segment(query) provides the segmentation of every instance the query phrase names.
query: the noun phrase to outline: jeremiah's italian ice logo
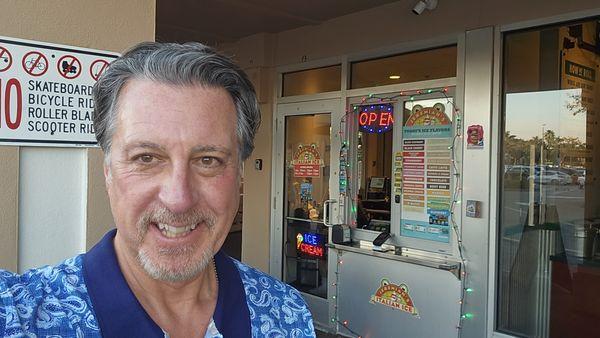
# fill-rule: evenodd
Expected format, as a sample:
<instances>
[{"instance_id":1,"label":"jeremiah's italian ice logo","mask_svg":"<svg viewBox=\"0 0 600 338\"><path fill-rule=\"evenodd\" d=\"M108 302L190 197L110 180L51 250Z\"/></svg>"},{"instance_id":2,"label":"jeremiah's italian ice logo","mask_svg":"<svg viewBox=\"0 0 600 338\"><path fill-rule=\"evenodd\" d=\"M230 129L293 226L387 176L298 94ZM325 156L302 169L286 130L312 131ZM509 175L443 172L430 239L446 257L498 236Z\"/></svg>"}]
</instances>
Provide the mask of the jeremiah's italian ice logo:
<instances>
[{"instance_id":1,"label":"jeremiah's italian ice logo","mask_svg":"<svg viewBox=\"0 0 600 338\"><path fill-rule=\"evenodd\" d=\"M408 313L418 318L419 318L418 310L415 306L409 292L408 286L405 284L396 285L391 283L386 279L382 279L380 287L377 290L374 295L371 296L370 303L374 304L377 303Z\"/></svg>"},{"instance_id":2,"label":"jeremiah's italian ice logo","mask_svg":"<svg viewBox=\"0 0 600 338\"><path fill-rule=\"evenodd\" d=\"M418 104L413 107L411 114L407 120L404 126L436 126L451 125L451 121L445 112L445 108L444 104L440 103L436 103L431 107L424 107Z\"/></svg>"}]
</instances>

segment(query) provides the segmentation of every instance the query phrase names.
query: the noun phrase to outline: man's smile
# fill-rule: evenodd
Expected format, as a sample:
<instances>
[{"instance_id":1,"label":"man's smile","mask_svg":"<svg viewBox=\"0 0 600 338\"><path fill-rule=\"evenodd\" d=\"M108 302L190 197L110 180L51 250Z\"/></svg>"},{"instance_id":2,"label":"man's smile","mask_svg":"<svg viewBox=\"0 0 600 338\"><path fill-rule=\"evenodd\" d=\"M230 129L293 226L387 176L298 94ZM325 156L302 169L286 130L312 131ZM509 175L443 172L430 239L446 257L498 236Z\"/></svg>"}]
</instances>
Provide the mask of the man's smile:
<instances>
[{"instance_id":1,"label":"man's smile","mask_svg":"<svg viewBox=\"0 0 600 338\"><path fill-rule=\"evenodd\" d=\"M165 237L172 238L183 237L190 233L191 231L195 230L198 224L194 224L183 226L171 226L167 224L161 223L151 223L158 228Z\"/></svg>"}]
</instances>

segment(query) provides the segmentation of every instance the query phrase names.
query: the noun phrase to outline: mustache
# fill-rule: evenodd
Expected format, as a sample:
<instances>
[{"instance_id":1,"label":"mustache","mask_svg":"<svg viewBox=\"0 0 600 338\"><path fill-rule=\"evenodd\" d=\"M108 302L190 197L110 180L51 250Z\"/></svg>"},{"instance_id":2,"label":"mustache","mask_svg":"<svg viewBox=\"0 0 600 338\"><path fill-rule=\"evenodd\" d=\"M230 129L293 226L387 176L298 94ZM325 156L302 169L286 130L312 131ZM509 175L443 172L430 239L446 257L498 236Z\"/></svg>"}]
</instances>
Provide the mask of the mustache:
<instances>
[{"instance_id":1,"label":"mustache","mask_svg":"<svg viewBox=\"0 0 600 338\"><path fill-rule=\"evenodd\" d=\"M204 224L210 231L216 223L216 216L212 211L194 209L183 213L175 213L165 207L161 206L144 212L140 217L138 224L138 231L141 235L146 232L148 227L151 223L175 224L184 224L188 225L195 224Z\"/></svg>"}]
</instances>

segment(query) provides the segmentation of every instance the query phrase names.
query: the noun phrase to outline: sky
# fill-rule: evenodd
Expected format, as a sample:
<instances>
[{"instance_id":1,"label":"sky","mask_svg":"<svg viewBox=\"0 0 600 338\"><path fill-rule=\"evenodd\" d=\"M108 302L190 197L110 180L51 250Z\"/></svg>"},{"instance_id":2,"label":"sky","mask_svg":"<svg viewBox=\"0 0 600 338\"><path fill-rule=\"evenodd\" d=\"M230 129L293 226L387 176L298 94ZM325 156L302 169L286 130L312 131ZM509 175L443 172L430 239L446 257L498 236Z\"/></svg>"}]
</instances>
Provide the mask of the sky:
<instances>
[{"instance_id":1,"label":"sky","mask_svg":"<svg viewBox=\"0 0 600 338\"><path fill-rule=\"evenodd\" d=\"M581 89L566 89L558 90L507 94L506 99L506 130L520 139L527 140L535 136L541 137L543 130L553 130L557 137L576 137L584 143L586 140L586 118L585 109L580 113L573 115L573 111L567 108L567 104L574 101L573 97L581 95Z\"/></svg>"}]
</instances>

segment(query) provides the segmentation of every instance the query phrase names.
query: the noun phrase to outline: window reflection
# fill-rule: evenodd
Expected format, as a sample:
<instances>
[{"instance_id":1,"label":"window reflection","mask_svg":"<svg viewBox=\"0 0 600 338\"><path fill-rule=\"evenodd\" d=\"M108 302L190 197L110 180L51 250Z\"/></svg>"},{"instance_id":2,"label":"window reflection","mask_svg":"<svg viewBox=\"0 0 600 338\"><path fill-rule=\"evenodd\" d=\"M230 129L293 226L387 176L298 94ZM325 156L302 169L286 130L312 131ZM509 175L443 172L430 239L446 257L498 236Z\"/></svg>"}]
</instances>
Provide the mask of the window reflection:
<instances>
[{"instance_id":1,"label":"window reflection","mask_svg":"<svg viewBox=\"0 0 600 338\"><path fill-rule=\"evenodd\" d=\"M600 171L600 133L597 115L600 98L599 68L600 60L600 43L597 38L599 27L597 20L507 34L504 41L504 119L503 156L504 170L501 194L501 222L499 232L498 299L497 320L498 330L529 337L556 337L597 335L595 326L600 316L600 308L594 305L600 302L600 243L600 194L595 177Z\"/></svg>"}]
</instances>

